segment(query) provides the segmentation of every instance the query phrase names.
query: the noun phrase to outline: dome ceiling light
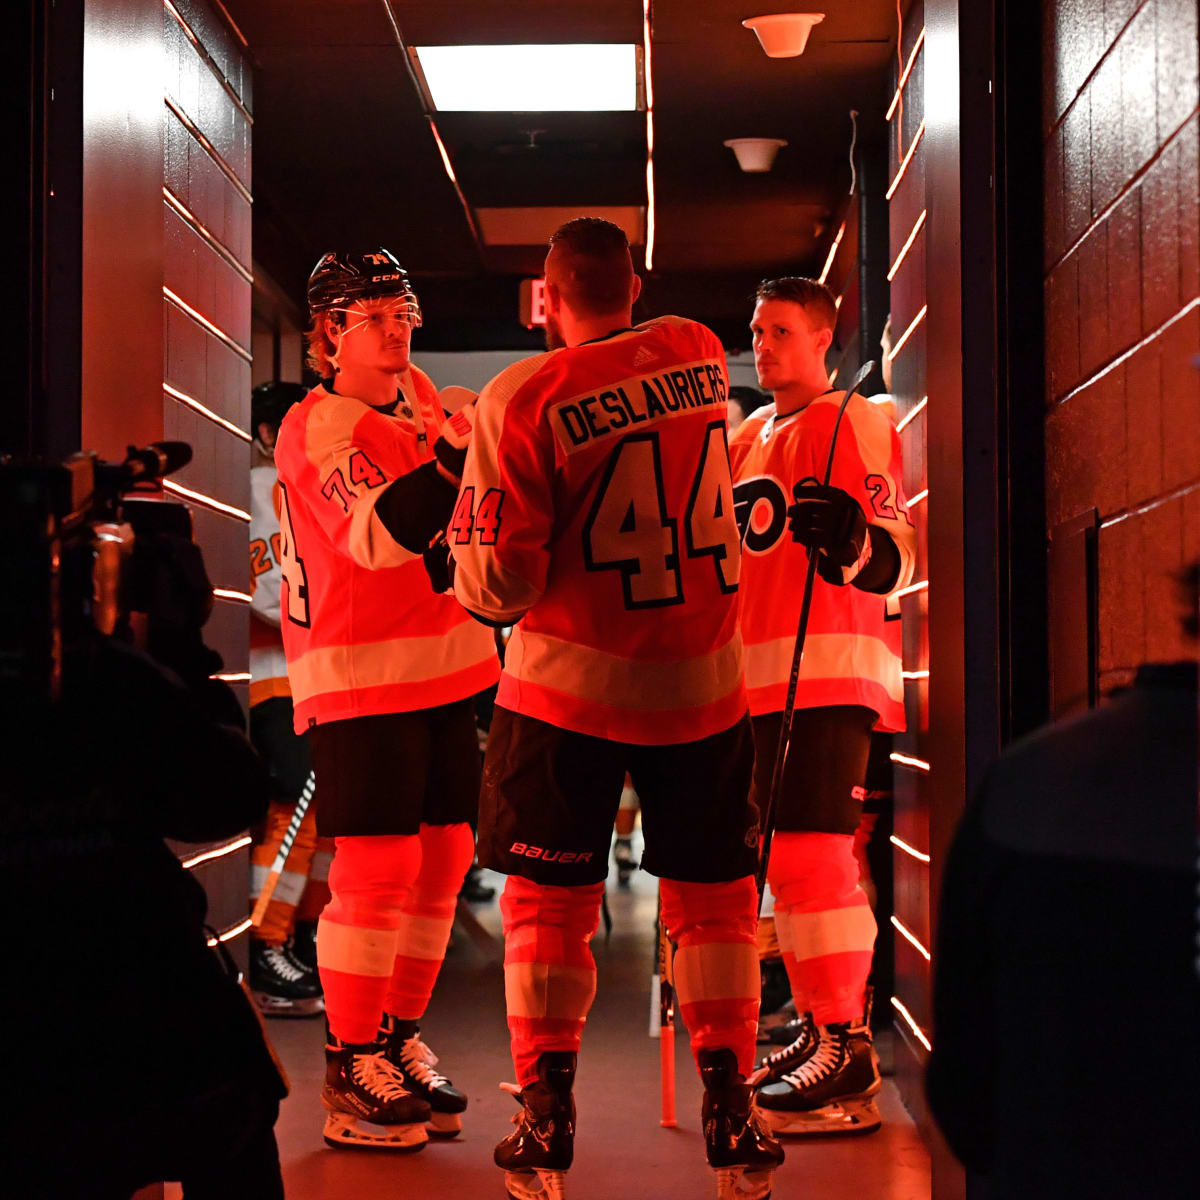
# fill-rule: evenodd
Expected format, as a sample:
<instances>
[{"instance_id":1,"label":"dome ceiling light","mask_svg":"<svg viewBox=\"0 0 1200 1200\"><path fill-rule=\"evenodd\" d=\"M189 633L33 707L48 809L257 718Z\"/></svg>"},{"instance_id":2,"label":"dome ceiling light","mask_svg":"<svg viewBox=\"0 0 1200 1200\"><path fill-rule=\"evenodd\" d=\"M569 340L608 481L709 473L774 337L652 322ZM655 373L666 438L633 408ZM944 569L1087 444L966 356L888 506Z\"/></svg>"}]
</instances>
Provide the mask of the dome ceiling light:
<instances>
[{"instance_id":1,"label":"dome ceiling light","mask_svg":"<svg viewBox=\"0 0 1200 1200\"><path fill-rule=\"evenodd\" d=\"M794 57L803 54L813 27L825 19L825 13L779 13L748 18L742 21L743 26L754 31L766 55L772 58Z\"/></svg>"}]
</instances>

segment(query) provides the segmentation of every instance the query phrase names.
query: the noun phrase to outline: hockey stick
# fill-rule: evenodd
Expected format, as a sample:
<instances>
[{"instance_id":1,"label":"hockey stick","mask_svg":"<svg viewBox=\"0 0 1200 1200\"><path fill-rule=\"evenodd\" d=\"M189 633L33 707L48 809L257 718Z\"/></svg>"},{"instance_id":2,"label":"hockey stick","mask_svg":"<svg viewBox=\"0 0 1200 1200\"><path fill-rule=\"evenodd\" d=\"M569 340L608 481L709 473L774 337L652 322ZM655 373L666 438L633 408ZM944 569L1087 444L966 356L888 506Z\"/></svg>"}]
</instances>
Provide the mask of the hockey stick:
<instances>
[{"instance_id":1,"label":"hockey stick","mask_svg":"<svg viewBox=\"0 0 1200 1200\"><path fill-rule=\"evenodd\" d=\"M658 920L659 1026L660 1048L661 1096L661 1113L660 1126L667 1127L676 1127L675 1064L675 1003L673 979L673 950L662 918L660 898L660 910Z\"/></svg>"},{"instance_id":2,"label":"hockey stick","mask_svg":"<svg viewBox=\"0 0 1200 1200\"><path fill-rule=\"evenodd\" d=\"M785 763L788 754L799 672L805 643L814 587L819 552L812 551L809 558L784 708L782 716L770 787L762 817L762 846L756 879L760 908L764 892L772 839L777 796L783 780ZM838 434L843 415L850 400L876 365L873 359L862 364L847 388L834 424L824 480L825 487L830 485Z\"/></svg>"},{"instance_id":3,"label":"hockey stick","mask_svg":"<svg viewBox=\"0 0 1200 1200\"><path fill-rule=\"evenodd\" d=\"M315 773L310 770L301 795L296 802L294 811L268 875L257 899L251 917L252 926L256 928L260 926L277 885L285 867L294 842L315 792Z\"/></svg>"}]
</instances>

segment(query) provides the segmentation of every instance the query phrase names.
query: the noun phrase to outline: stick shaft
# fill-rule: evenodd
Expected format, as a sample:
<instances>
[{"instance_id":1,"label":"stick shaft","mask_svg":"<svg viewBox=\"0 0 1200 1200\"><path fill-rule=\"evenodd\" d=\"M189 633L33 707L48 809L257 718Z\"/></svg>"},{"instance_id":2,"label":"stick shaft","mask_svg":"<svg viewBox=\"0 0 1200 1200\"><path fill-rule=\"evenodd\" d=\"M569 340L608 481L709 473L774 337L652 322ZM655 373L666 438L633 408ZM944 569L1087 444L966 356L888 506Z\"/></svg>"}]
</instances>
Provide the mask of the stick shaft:
<instances>
[{"instance_id":1,"label":"stick shaft","mask_svg":"<svg viewBox=\"0 0 1200 1200\"><path fill-rule=\"evenodd\" d=\"M293 814L267 877L257 898L251 917L252 926L256 928L260 926L291 852L294 842L315 792L315 774L311 770L301 795L297 800Z\"/></svg>"}]
</instances>

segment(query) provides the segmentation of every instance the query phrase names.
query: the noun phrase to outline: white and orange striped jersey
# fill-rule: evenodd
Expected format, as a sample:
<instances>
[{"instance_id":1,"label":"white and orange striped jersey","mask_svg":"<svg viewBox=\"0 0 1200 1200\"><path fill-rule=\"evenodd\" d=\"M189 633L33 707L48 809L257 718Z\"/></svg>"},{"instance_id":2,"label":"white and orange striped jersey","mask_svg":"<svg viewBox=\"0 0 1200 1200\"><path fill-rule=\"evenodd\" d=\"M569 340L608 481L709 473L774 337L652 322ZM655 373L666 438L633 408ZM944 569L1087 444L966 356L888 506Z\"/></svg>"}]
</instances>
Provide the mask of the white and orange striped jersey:
<instances>
[{"instance_id":1,"label":"white and orange striped jersey","mask_svg":"<svg viewBox=\"0 0 1200 1200\"><path fill-rule=\"evenodd\" d=\"M554 351L513 365L486 386L480 397L459 502L447 534L456 565L455 592L465 607L493 623L517 625L508 646L496 704L566 729L627 743L654 745L696 740L730 727L747 711L736 606L740 555L733 505L726 432L727 371L722 348L712 331L690 320L664 317L580 346Z\"/></svg>"},{"instance_id":2,"label":"white and orange striped jersey","mask_svg":"<svg viewBox=\"0 0 1200 1200\"><path fill-rule=\"evenodd\" d=\"M279 525L274 499L277 472L272 465L260 465L251 469L250 577L251 605L249 663L251 677L249 702L252 707L272 697L290 695L280 623L279 595L282 582Z\"/></svg>"},{"instance_id":3,"label":"white and orange striped jersey","mask_svg":"<svg viewBox=\"0 0 1200 1200\"><path fill-rule=\"evenodd\" d=\"M753 715L783 711L808 561L805 548L792 542L785 518L794 486L803 480L824 482L831 436L844 393L831 391L813 400L802 410L777 419L772 404L759 409L736 431L730 446L738 522L742 532L741 625L746 648L746 682ZM796 697L796 706L861 705L877 712L879 730L904 730L900 607L883 596L827 583L817 575ZM901 448L898 432L884 411L856 394L847 405L838 436L831 484L856 497L870 523L882 527L897 545L902 563L896 589L911 581L915 558L915 537L902 488Z\"/></svg>"},{"instance_id":4,"label":"white and orange striped jersey","mask_svg":"<svg viewBox=\"0 0 1200 1200\"><path fill-rule=\"evenodd\" d=\"M279 481L281 586L280 613L298 733L309 725L361 716L434 707L470 696L494 684L499 671L492 634L472 619L451 596L433 593L420 555L404 549L393 539L374 510L388 483L433 459L432 444L444 419L433 383L414 366L401 381L401 394L392 415L318 386L288 412L280 426L275 452Z\"/></svg>"}]
</instances>

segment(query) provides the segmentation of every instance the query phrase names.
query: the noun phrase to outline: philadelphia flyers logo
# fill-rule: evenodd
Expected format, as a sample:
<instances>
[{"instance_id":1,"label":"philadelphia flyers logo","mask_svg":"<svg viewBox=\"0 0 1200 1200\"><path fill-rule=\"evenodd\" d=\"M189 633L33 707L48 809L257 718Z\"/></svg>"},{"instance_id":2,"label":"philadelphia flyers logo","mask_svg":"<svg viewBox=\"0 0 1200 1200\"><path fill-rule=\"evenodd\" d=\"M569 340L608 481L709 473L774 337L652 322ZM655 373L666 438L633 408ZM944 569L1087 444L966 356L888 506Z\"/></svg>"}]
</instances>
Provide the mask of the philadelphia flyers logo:
<instances>
[{"instance_id":1,"label":"philadelphia flyers logo","mask_svg":"<svg viewBox=\"0 0 1200 1200\"><path fill-rule=\"evenodd\" d=\"M782 483L773 477L761 476L736 483L733 489L735 516L745 552L753 554L766 554L779 542L786 525L787 498Z\"/></svg>"}]
</instances>

